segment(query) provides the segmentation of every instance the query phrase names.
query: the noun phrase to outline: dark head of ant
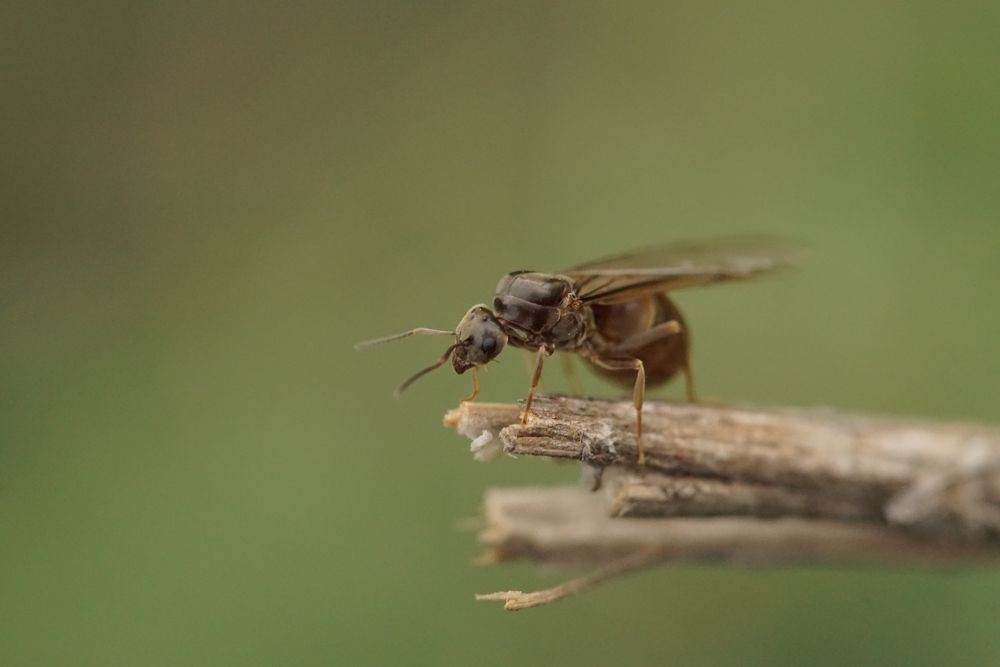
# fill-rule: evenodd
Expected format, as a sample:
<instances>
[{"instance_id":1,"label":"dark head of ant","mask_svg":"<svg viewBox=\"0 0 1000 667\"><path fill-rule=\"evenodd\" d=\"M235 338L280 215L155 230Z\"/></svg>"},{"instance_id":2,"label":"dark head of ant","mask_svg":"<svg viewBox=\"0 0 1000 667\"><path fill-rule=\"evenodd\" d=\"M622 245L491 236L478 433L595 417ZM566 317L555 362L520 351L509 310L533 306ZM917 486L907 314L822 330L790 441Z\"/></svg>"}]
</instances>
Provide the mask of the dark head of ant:
<instances>
[{"instance_id":1,"label":"dark head of ant","mask_svg":"<svg viewBox=\"0 0 1000 667\"><path fill-rule=\"evenodd\" d=\"M469 310L455 329L456 343L452 356L452 364L456 373L461 374L471 368L484 365L491 361L502 351L508 340L508 335L491 310L484 305L477 305Z\"/></svg>"},{"instance_id":2,"label":"dark head of ant","mask_svg":"<svg viewBox=\"0 0 1000 667\"><path fill-rule=\"evenodd\" d=\"M492 311L486 306L481 304L471 308L465 315L454 331L423 328L414 329L400 334L358 343L355 347L361 349L419 334L454 336L456 342L447 348L437 362L419 371L402 383L395 392L397 396L417 379L443 365L450 359L456 373L461 374L470 369L475 369L488 363L500 353L508 341L508 335Z\"/></svg>"}]
</instances>

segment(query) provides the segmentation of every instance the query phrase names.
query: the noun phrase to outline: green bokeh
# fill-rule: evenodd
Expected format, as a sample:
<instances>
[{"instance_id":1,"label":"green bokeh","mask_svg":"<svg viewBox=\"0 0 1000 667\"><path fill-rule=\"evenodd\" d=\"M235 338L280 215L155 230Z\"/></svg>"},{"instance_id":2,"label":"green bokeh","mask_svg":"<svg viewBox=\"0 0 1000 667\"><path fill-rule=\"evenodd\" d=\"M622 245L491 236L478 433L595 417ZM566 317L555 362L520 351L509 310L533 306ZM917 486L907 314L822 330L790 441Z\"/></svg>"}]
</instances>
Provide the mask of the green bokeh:
<instances>
[{"instance_id":1,"label":"green bokeh","mask_svg":"<svg viewBox=\"0 0 1000 667\"><path fill-rule=\"evenodd\" d=\"M1000 5L994 2L792 3L297 3L2 3L0 11L0 665L996 664L1000 659L1000 578L994 574L824 570L750 572L724 567L673 567L643 573L555 606L515 616L471 599L474 592L546 586L566 576L521 565L473 569L474 535L455 528L477 512L484 487L575 480L574 468L524 460L477 465L439 417L469 391L468 380L441 371L397 403L388 397L395 382L440 354L441 340L414 340L359 355L352 342L416 325L450 327L510 269L550 269L656 241L753 231L791 236L812 248L801 270L774 280L678 295L694 328L698 387L710 398L1000 422L997 287L1000 283ZM526 377L517 353L484 376L484 399L509 401L523 394Z\"/></svg>"}]
</instances>

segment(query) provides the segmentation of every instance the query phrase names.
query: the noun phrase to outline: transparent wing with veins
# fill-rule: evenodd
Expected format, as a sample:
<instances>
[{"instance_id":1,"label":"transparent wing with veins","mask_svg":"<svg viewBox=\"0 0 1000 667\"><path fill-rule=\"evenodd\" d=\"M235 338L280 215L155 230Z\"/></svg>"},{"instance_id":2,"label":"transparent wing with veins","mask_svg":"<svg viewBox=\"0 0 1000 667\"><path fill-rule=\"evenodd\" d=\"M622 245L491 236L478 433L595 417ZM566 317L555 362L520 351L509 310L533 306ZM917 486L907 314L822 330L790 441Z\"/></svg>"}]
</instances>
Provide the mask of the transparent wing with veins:
<instances>
[{"instance_id":1,"label":"transparent wing with veins","mask_svg":"<svg viewBox=\"0 0 1000 667\"><path fill-rule=\"evenodd\" d=\"M679 241L580 264L560 272L576 282L578 298L589 303L613 303L633 300L639 296L671 290L729 281L746 280L763 273L791 265L800 253L797 247L786 241L768 236L745 236L701 241Z\"/></svg>"}]
</instances>

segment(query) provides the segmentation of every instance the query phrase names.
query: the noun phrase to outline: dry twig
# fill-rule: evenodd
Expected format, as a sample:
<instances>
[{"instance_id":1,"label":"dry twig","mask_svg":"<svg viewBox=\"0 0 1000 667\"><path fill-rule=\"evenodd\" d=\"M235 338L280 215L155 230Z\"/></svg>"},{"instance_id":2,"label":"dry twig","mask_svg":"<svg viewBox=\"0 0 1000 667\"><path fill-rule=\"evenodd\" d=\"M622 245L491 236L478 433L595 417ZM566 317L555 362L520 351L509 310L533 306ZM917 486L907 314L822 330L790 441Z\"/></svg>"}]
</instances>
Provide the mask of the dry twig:
<instances>
[{"instance_id":1,"label":"dry twig","mask_svg":"<svg viewBox=\"0 0 1000 667\"><path fill-rule=\"evenodd\" d=\"M840 415L827 411L749 409L743 407L648 403L645 411L647 467L636 467L632 404L556 397L539 397L528 425L519 424L517 405L466 403L447 415L445 422L473 440L472 450L479 459L501 453L575 459L606 471L603 494L593 494L581 489L510 489L489 491L486 503L487 530L481 535L491 561L525 558L542 563L597 563L601 568L594 574L538 594L496 593L512 609L543 604L640 566L675 559L718 559L759 564L853 562L948 564L995 561L1000 530L1000 430L990 427Z\"/></svg>"}]
</instances>

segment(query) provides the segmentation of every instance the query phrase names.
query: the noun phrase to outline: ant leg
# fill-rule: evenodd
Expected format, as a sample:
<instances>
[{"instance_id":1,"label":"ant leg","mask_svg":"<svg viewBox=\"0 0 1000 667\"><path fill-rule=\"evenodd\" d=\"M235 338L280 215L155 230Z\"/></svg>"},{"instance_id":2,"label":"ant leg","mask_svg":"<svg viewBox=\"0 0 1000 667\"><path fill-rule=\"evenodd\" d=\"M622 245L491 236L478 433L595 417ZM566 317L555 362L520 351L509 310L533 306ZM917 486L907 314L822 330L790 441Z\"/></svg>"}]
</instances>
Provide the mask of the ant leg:
<instances>
[{"instance_id":1,"label":"ant leg","mask_svg":"<svg viewBox=\"0 0 1000 667\"><path fill-rule=\"evenodd\" d=\"M539 383L543 367L544 359L549 353L544 346L538 348L535 367L532 376L528 395L526 399L521 421L522 425L528 424L528 418L533 400L533 396Z\"/></svg>"},{"instance_id":2,"label":"ant leg","mask_svg":"<svg viewBox=\"0 0 1000 667\"><path fill-rule=\"evenodd\" d=\"M683 327L676 319L658 324L646 331L625 340L606 351L613 356L631 353L640 349L650 344L681 332ZM697 402L692 373L689 362L687 350L685 349L683 363L681 370L684 375L687 400L692 403Z\"/></svg>"},{"instance_id":3,"label":"ant leg","mask_svg":"<svg viewBox=\"0 0 1000 667\"><path fill-rule=\"evenodd\" d=\"M473 365L472 371L473 391L471 395L465 398L462 402L471 402L475 401L478 396L480 392L480 386L478 376L478 367Z\"/></svg>"},{"instance_id":4,"label":"ant leg","mask_svg":"<svg viewBox=\"0 0 1000 667\"><path fill-rule=\"evenodd\" d=\"M560 357L564 372L571 394L578 396L583 396L585 392L583 386L577 373L573 357L567 353L561 353Z\"/></svg>"},{"instance_id":5,"label":"ant leg","mask_svg":"<svg viewBox=\"0 0 1000 667\"><path fill-rule=\"evenodd\" d=\"M691 403L696 403L697 401L696 395L694 387L693 375L687 357L685 360L682 371L684 375L687 400Z\"/></svg>"},{"instance_id":6,"label":"ant leg","mask_svg":"<svg viewBox=\"0 0 1000 667\"><path fill-rule=\"evenodd\" d=\"M536 363L535 359L535 355L532 354L530 350L522 349L521 352L525 367L526 373L530 379L533 375ZM540 380L538 386L540 390L543 390Z\"/></svg>"},{"instance_id":7,"label":"ant leg","mask_svg":"<svg viewBox=\"0 0 1000 667\"><path fill-rule=\"evenodd\" d=\"M588 357L594 364L609 370L636 370L636 378L633 393L633 401L636 412L636 434L638 453L638 465L645 465L645 455L643 439L642 416L642 409L644 400L645 380L644 363L639 358L623 359L605 359L592 352Z\"/></svg>"},{"instance_id":8,"label":"ant leg","mask_svg":"<svg viewBox=\"0 0 1000 667\"><path fill-rule=\"evenodd\" d=\"M611 355L631 354L652 343L657 342L682 331L682 325L676 320L670 320L656 325L645 331L632 336L609 348L607 352Z\"/></svg>"}]
</instances>

